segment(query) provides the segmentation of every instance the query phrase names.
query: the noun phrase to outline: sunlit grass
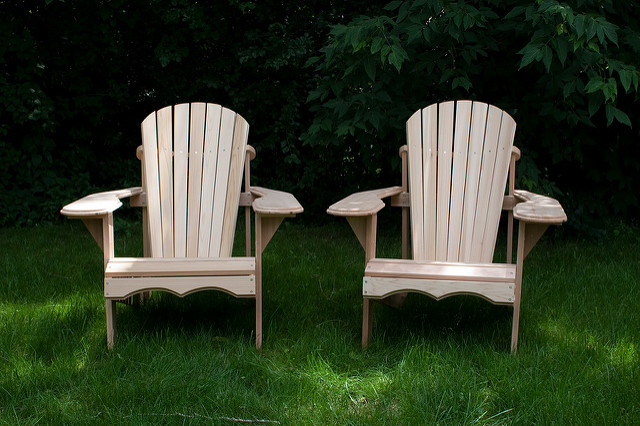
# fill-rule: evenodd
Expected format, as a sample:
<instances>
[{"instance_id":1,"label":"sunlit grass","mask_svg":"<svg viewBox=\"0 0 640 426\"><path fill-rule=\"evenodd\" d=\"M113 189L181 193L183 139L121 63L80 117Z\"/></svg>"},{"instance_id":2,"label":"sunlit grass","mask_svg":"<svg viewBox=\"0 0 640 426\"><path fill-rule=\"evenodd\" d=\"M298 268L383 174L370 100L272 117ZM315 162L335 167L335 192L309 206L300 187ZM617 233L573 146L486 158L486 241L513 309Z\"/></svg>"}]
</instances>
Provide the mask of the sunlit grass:
<instances>
[{"instance_id":1,"label":"sunlit grass","mask_svg":"<svg viewBox=\"0 0 640 426\"><path fill-rule=\"evenodd\" d=\"M627 229L628 235L601 241L543 240L526 260L519 351L515 357L509 353L511 310L471 297L454 297L438 302L413 294L401 310L376 305L373 338L368 351L360 348L362 305L360 288L365 256L346 224L338 220L330 226L304 226L287 219L264 254L264 348L254 350L254 302L208 291L183 298L157 293L142 307L118 306L118 337L114 351L106 349L101 253L80 223L68 221L64 225L0 231L0 422L7 424L63 423L192 424L237 424L240 420L276 424L510 424L515 423L632 424L640 422L640 374L639 370L640 306L638 229ZM117 223L117 254L141 254L139 229L127 223ZM399 245L395 233L381 228L379 254L398 257ZM236 237L236 250L241 254L243 237Z\"/></svg>"}]
</instances>

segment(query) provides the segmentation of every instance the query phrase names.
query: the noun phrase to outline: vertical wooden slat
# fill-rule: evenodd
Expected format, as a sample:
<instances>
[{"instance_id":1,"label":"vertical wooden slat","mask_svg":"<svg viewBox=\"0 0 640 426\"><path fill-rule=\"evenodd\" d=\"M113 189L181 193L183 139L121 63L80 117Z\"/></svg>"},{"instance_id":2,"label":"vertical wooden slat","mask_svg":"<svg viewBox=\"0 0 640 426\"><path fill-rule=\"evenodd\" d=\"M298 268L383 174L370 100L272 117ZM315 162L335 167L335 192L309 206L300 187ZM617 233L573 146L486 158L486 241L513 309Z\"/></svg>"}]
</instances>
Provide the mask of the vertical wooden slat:
<instances>
[{"instance_id":1,"label":"vertical wooden slat","mask_svg":"<svg viewBox=\"0 0 640 426\"><path fill-rule=\"evenodd\" d=\"M173 152L172 111L172 107L165 107L157 112L158 150L158 162L159 174L160 196L163 248L163 257L173 257Z\"/></svg>"},{"instance_id":2,"label":"vertical wooden slat","mask_svg":"<svg viewBox=\"0 0 640 426\"><path fill-rule=\"evenodd\" d=\"M423 169L422 164L422 120L421 111L419 110L407 121L406 128L406 135L407 139L409 163L408 167L409 171L409 190L411 206L411 220L413 255L414 259L424 259L424 232L422 176Z\"/></svg>"},{"instance_id":3,"label":"vertical wooden slat","mask_svg":"<svg viewBox=\"0 0 640 426\"><path fill-rule=\"evenodd\" d=\"M213 211L214 187L216 175L218 151L218 144L220 133L221 106L213 104L207 104L206 113L206 125L203 157L202 186L202 195L200 213L198 251L198 257L208 257L212 223Z\"/></svg>"},{"instance_id":4,"label":"vertical wooden slat","mask_svg":"<svg viewBox=\"0 0 640 426\"><path fill-rule=\"evenodd\" d=\"M243 169L246 152L246 147L249 129L249 125L243 117L236 113L236 115L229 172L229 176L224 214L224 220L220 253L221 258L231 256L235 232L242 181Z\"/></svg>"},{"instance_id":5,"label":"vertical wooden slat","mask_svg":"<svg viewBox=\"0 0 640 426\"><path fill-rule=\"evenodd\" d=\"M502 111L502 116L495 161L493 179L489 196L489 201L487 219L484 232L484 237L482 242L481 257L482 261L492 262L497 236L501 209L506 187L512 148L515 134L516 124L514 120L506 113Z\"/></svg>"},{"instance_id":6,"label":"vertical wooden slat","mask_svg":"<svg viewBox=\"0 0 640 426\"><path fill-rule=\"evenodd\" d=\"M436 249L436 231L437 223L436 219L437 195L437 178L438 114L438 109L437 105L432 105L422 110L422 119L423 145L422 158L424 170L422 175L415 178L422 178L423 203L422 208L422 216L424 223L423 239L421 242L423 253L423 257L419 260L434 260Z\"/></svg>"},{"instance_id":7,"label":"vertical wooden slat","mask_svg":"<svg viewBox=\"0 0 640 426\"><path fill-rule=\"evenodd\" d=\"M511 264L513 260L513 221L514 219L513 214L513 210L508 210L507 217L507 263ZM512 146L512 151L510 161L508 183L508 195L513 197L515 188L515 163L517 159Z\"/></svg>"},{"instance_id":8,"label":"vertical wooden slat","mask_svg":"<svg viewBox=\"0 0 640 426\"><path fill-rule=\"evenodd\" d=\"M220 133L218 147L218 158L215 179L215 183L213 209L213 217L209 247L208 252L208 257L219 257L221 248L223 223L225 209L227 189L234 131L236 113L223 107L222 111L220 125Z\"/></svg>"},{"instance_id":9,"label":"vertical wooden slat","mask_svg":"<svg viewBox=\"0 0 640 426\"><path fill-rule=\"evenodd\" d=\"M472 111L469 146L467 157L467 166L463 212L461 242L459 260L463 262L471 262L471 240L473 236L473 230L476 214L479 179L482 162L482 156L486 126L488 106L486 103L474 102L472 107Z\"/></svg>"},{"instance_id":10,"label":"vertical wooden slat","mask_svg":"<svg viewBox=\"0 0 640 426\"><path fill-rule=\"evenodd\" d=\"M141 129L143 145L143 166L146 177L144 181L147 198L148 225L150 231L148 235L150 244L151 256L156 257L163 257L162 242L162 233L157 231L161 228L159 181L157 140L157 127L156 112L151 114L142 122Z\"/></svg>"},{"instance_id":11,"label":"vertical wooden slat","mask_svg":"<svg viewBox=\"0 0 640 426\"><path fill-rule=\"evenodd\" d=\"M174 234L174 257L186 257L187 225L187 209L188 157L189 125L189 104L181 104L175 106L174 111L174 175L173 179L174 183L174 224L173 228Z\"/></svg>"},{"instance_id":12,"label":"vertical wooden slat","mask_svg":"<svg viewBox=\"0 0 640 426\"><path fill-rule=\"evenodd\" d=\"M436 255L435 260L440 261L445 261L447 255L449 214L450 208L451 172L453 139L455 102L446 102L439 105L438 118L438 157L437 194L436 221L437 225L436 234Z\"/></svg>"},{"instance_id":13,"label":"vertical wooden slat","mask_svg":"<svg viewBox=\"0 0 640 426\"><path fill-rule=\"evenodd\" d=\"M251 257L252 250L251 249L251 206L244 206L245 216L245 257ZM249 153L245 152L245 160L244 183L244 191L249 193L251 185L250 182L250 167L251 155L246 155ZM250 150L248 146L247 151Z\"/></svg>"},{"instance_id":14,"label":"vertical wooden slat","mask_svg":"<svg viewBox=\"0 0 640 426\"><path fill-rule=\"evenodd\" d=\"M409 252L408 248L409 234L409 208L403 205L402 210L402 232L402 259L408 259ZM407 144L400 148L400 154L402 166L402 188L403 192L408 193L408 179L407 148Z\"/></svg>"},{"instance_id":15,"label":"vertical wooden slat","mask_svg":"<svg viewBox=\"0 0 640 426\"><path fill-rule=\"evenodd\" d=\"M482 259L482 243L485 236L484 233L488 217L489 204L498 144L498 139L502 115L502 110L490 105L487 116L487 122L483 152L482 165L478 189L477 212L473 232L470 262L490 262L492 259Z\"/></svg>"},{"instance_id":16,"label":"vertical wooden slat","mask_svg":"<svg viewBox=\"0 0 640 426\"><path fill-rule=\"evenodd\" d=\"M189 154L188 198L187 233L187 257L197 257L198 253L200 206L202 190L203 150L204 144L206 104L202 103L193 103L191 106L190 129Z\"/></svg>"},{"instance_id":17,"label":"vertical wooden slat","mask_svg":"<svg viewBox=\"0 0 640 426\"><path fill-rule=\"evenodd\" d=\"M449 224L449 230L447 254L447 261L455 262L459 261L459 252L461 240L463 206L464 206L467 160L469 141L469 135L472 107L471 101L459 101L456 105L456 112L453 151L453 166L451 186L451 194Z\"/></svg>"}]
</instances>

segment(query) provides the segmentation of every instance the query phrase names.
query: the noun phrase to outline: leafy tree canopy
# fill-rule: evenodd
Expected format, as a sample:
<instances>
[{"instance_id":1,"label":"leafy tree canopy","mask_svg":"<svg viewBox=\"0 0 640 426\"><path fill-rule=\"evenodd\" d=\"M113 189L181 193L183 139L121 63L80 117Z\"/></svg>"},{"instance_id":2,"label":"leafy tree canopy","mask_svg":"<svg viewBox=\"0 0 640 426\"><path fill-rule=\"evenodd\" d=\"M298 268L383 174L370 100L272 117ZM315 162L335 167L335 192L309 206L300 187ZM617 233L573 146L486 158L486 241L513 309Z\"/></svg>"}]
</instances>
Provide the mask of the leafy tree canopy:
<instances>
[{"instance_id":1,"label":"leafy tree canopy","mask_svg":"<svg viewBox=\"0 0 640 426\"><path fill-rule=\"evenodd\" d=\"M423 0L380 2L318 0L306 2L153 0L135 1L28 0L17 2L0 1L0 150L0 226L29 224L57 218L61 205L93 190L139 184L139 168L134 153L139 141L139 124L150 111L184 101L213 101L237 110L251 123L251 142L258 150L254 177L262 184L294 191L312 217L321 218L327 205L351 191L399 182L397 149L404 143L404 124L413 111L428 104L449 99L477 99L497 105L511 113L518 123L517 144L524 152L519 167L519 186L558 196L569 211L573 225L592 226L602 217L637 218L640 201L634 186L640 167L638 152L638 113L640 33L638 3L588 0L557 1Z\"/></svg>"},{"instance_id":2,"label":"leafy tree canopy","mask_svg":"<svg viewBox=\"0 0 640 426\"><path fill-rule=\"evenodd\" d=\"M337 162L330 170L351 168L354 175L349 181L382 184L398 173L397 149L404 141L404 124L413 111L434 102L465 98L482 100L499 106L511 113L518 123L517 144L523 151L519 172L520 186L558 196L573 214L574 225L590 225L589 220L612 214L620 215L637 214L639 200L631 179L639 173L638 162L627 155L638 152L637 129L632 127L632 118L637 120L640 40L637 2L575 1L566 3L550 0L507 2L479 0L455 1L412 0L388 2L381 14L357 17L347 24L332 25L329 42L308 63L318 73L317 86L307 98L316 117L303 136L305 143L348 153L344 158L333 158Z\"/></svg>"}]
</instances>

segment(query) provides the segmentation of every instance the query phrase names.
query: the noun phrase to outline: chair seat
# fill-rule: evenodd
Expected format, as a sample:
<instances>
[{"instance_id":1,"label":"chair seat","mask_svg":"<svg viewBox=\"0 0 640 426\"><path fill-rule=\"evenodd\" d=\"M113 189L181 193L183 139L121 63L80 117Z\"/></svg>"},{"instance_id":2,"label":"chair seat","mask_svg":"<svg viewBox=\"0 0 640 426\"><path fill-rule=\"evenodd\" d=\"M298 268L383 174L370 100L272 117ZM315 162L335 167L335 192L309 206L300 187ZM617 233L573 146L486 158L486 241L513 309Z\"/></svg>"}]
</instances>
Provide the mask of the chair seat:
<instances>
[{"instance_id":1,"label":"chair seat","mask_svg":"<svg viewBox=\"0 0 640 426\"><path fill-rule=\"evenodd\" d=\"M383 298L393 294L411 291L425 294L437 300L450 296L465 294L482 297L495 304L513 305L515 298L516 265L508 264L477 264L406 260L398 259L382 259L374 258L369 261L366 267L363 282L363 296L369 298Z\"/></svg>"},{"instance_id":2,"label":"chair seat","mask_svg":"<svg viewBox=\"0 0 640 426\"><path fill-rule=\"evenodd\" d=\"M136 277L153 276L157 277L184 276L233 276L255 274L255 257L234 257L232 258L113 258L108 261L105 271L105 277Z\"/></svg>"},{"instance_id":3,"label":"chair seat","mask_svg":"<svg viewBox=\"0 0 640 426\"><path fill-rule=\"evenodd\" d=\"M196 291L210 289L224 291L236 297L256 297L256 263L254 257L237 257L235 258L113 258L108 261L105 271L105 284L104 289L105 297L111 299L119 299L128 297L139 292L159 290L167 291L179 296L184 296Z\"/></svg>"}]
</instances>

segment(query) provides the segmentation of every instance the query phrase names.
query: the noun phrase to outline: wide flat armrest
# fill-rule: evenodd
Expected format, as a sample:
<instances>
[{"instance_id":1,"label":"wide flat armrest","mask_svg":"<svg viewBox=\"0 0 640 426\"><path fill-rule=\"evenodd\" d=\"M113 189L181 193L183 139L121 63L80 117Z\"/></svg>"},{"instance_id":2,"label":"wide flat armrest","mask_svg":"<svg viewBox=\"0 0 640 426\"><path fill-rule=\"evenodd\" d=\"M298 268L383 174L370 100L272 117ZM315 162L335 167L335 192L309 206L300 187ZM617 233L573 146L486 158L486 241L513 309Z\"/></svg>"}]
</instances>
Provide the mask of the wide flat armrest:
<instances>
[{"instance_id":1,"label":"wide flat armrest","mask_svg":"<svg viewBox=\"0 0 640 426\"><path fill-rule=\"evenodd\" d=\"M403 189L399 186L384 188L355 193L333 204L327 209L327 213L336 216L366 216L375 214L382 209L385 205L382 199L391 196L400 194Z\"/></svg>"},{"instance_id":2,"label":"wide flat armrest","mask_svg":"<svg viewBox=\"0 0 640 426\"><path fill-rule=\"evenodd\" d=\"M530 222L554 224L559 224L566 221L567 217L562 207L558 201L552 198L522 190L515 190L514 194L519 203L514 206L513 210L513 214L516 219L526 222Z\"/></svg>"},{"instance_id":3,"label":"wide flat armrest","mask_svg":"<svg viewBox=\"0 0 640 426\"><path fill-rule=\"evenodd\" d=\"M252 205L254 212L262 214L281 215L294 215L303 212L303 208L293 195L288 193L255 186L251 186L250 191L253 196L257 197L252 203Z\"/></svg>"},{"instance_id":4,"label":"wide flat armrest","mask_svg":"<svg viewBox=\"0 0 640 426\"><path fill-rule=\"evenodd\" d=\"M123 205L120 199L137 195L142 193L142 187L134 187L125 189L97 193L86 196L63 207L60 213L70 217L82 217L103 215L114 211Z\"/></svg>"}]
</instances>

